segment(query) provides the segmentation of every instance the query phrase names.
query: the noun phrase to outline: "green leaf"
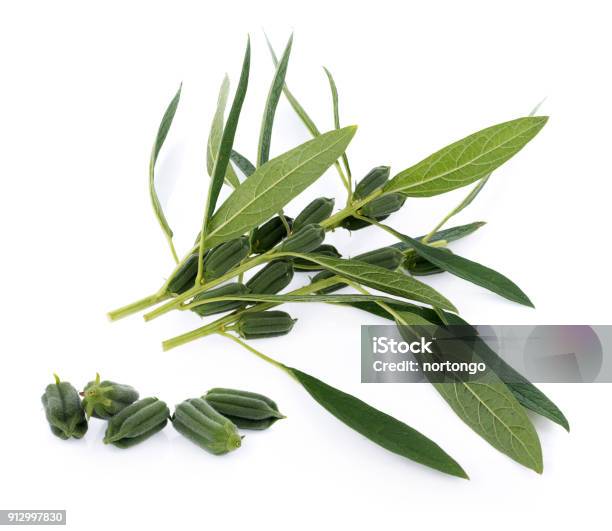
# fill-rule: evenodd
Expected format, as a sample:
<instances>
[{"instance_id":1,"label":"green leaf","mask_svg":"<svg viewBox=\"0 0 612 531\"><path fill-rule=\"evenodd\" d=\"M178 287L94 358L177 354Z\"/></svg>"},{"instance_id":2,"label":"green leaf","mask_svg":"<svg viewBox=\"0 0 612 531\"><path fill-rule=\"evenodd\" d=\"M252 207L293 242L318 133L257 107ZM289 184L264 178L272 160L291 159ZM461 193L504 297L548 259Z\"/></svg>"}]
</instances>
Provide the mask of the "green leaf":
<instances>
[{"instance_id":1,"label":"green leaf","mask_svg":"<svg viewBox=\"0 0 612 531\"><path fill-rule=\"evenodd\" d=\"M250 66L250 39L248 39L243 61L242 69L240 78L236 92L221 139L217 156L215 161L207 198L204 220L202 230L202 234L207 235L206 225L211 218L215 210L216 204L225 176L228 166L240 114L247 90Z\"/></svg>"},{"instance_id":2,"label":"green leaf","mask_svg":"<svg viewBox=\"0 0 612 531\"><path fill-rule=\"evenodd\" d=\"M290 91L286 83L283 85L283 93L298 116L311 134L315 137L321 134L316 126L304 109ZM264 33L267 44L275 67L278 66L278 60L273 48L267 36Z\"/></svg>"},{"instance_id":3,"label":"green leaf","mask_svg":"<svg viewBox=\"0 0 612 531\"><path fill-rule=\"evenodd\" d=\"M230 156L231 161L236 165L245 176L245 177L249 177L256 169L254 165L245 157L236 151L237 150L232 149Z\"/></svg>"},{"instance_id":4,"label":"green leaf","mask_svg":"<svg viewBox=\"0 0 612 531\"><path fill-rule=\"evenodd\" d=\"M250 294L243 295L238 294L195 300L187 306L190 308L205 305L211 303L225 301L239 301L277 303L307 303L311 302L322 303L340 303L357 302L374 301L390 304L401 303L399 300L379 295L351 294Z\"/></svg>"},{"instance_id":5,"label":"green leaf","mask_svg":"<svg viewBox=\"0 0 612 531\"><path fill-rule=\"evenodd\" d=\"M487 267L462 257L456 254L452 254L440 249L423 244L417 240L393 231L394 233L413 248L419 255L441 268L457 276L489 290L509 300L528 306L533 307L532 303L525 293L513 282L503 275Z\"/></svg>"},{"instance_id":6,"label":"green leaf","mask_svg":"<svg viewBox=\"0 0 612 531\"><path fill-rule=\"evenodd\" d=\"M525 411L508 388L489 367L478 375L476 379L466 379L451 371L432 373L424 369L423 373L460 418L477 433L494 447L518 462L539 473L543 471L542 453L538 436ZM469 342L456 342L457 334L450 332L445 336L444 327L436 327L435 336L441 343L447 339L453 341L452 349L447 348L442 351L436 348L429 352L425 351L413 354L420 363L445 361L458 362L466 361L475 362L481 361L475 354ZM432 333L432 327L398 326L399 331L403 338L407 341Z\"/></svg>"},{"instance_id":7,"label":"green leaf","mask_svg":"<svg viewBox=\"0 0 612 531\"><path fill-rule=\"evenodd\" d=\"M285 78L293 40L293 34L289 39L280 62L277 64L274 76L267 99L262 122L260 133L258 149L257 165L260 166L269 160L269 155L274 118L276 110L285 82Z\"/></svg>"},{"instance_id":8,"label":"green leaf","mask_svg":"<svg viewBox=\"0 0 612 531\"><path fill-rule=\"evenodd\" d=\"M336 129L340 129L339 106L339 101L337 87L331 73L327 68L323 67L329 82L332 98L334 121L334 125ZM342 158L345 169L348 177L351 178L351 172L348 160L346 153L343 153Z\"/></svg>"},{"instance_id":9,"label":"green leaf","mask_svg":"<svg viewBox=\"0 0 612 531\"><path fill-rule=\"evenodd\" d=\"M504 382L521 405L526 408L549 419L569 431L569 424L565 416L561 411L545 394L509 365L483 341L477 336L472 336L470 340L476 355L481 358L496 375ZM395 312L406 313L417 315L426 321L440 325L444 324L438 318L433 310L403 302L388 304ZM347 305L386 319L394 320L394 316L376 303L367 301L345 303ZM454 325L471 326L457 315L443 311L447 324ZM418 321L410 324L420 324Z\"/></svg>"},{"instance_id":10,"label":"green leaf","mask_svg":"<svg viewBox=\"0 0 612 531\"><path fill-rule=\"evenodd\" d=\"M474 222L469 224L453 227L436 232L429 240L430 244L436 241L441 241L452 242L467 236L486 224L486 222ZM400 241L390 246L403 251L405 250L412 249L412 245L404 241ZM426 236L424 235L415 239L421 240Z\"/></svg>"},{"instance_id":11,"label":"green leaf","mask_svg":"<svg viewBox=\"0 0 612 531\"><path fill-rule=\"evenodd\" d=\"M214 115L209 134L207 145L207 169L209 176L213 176L214 166L223 134L224 124L224 117L227 100L229 93L229 77L226 75L223 80L219 93L216 111ZM239 184L239 180L230 164L228 165L225 177L225 181L235 189Z\"/></svg>"},{"instance_id":12,"label":"green leaf","mask_svg":"<svg viewBox=\"0 0 612 531\"><path fill-rule=\"evenodd\" d=\"M170 242L173 236L173 233L164 214L155 189L154 177L155 173L155 167L158 156L170 128L177 109L180 98L182 87L182 83L168 106L161 120L151 154L149 166L149 190L153 208L160 225Z\"/></svg>"},{"instance_id":13,"label":"green leaf","mask_svg":"<svg viewBox=\"0 0 612 531\"><path fill-rule=\"evenodd\" d=\"M208 229L205 243L208 248L233 238L240 236L278 212L290 201L314 182L332 165L346 148L356 131L356 125L325 133L269 161L261 166L238 187L221 206L211 219Z\"/></svg>"},{"instance_id":14,"label":"green leaf","mask_svg":"<svg viewBox=\"0 0 612 531\"><path fill-rule=\"evenodd\" d=\"M569 424L567 419L561 411L549 398L517 371L508 364L496 353L477 335L477 331L459 316L452 314L446 314L449 325L469 327L475 332L469 337L475 355L485 362L490 369L504 382L521 405L532 411L541 415L558 424L569 431Z\"/></svg>"},{"instance_id":15,"label":"green leaf","mask_svg":"<svg viewBox=\"0 0 612 531\"><path fill-rule=\"evenodd\" d=\"M343 277L369 287L394 295L421 302L453 311L457 310L450 301L431 287L413 278L398 272L385 269L381 267L357 260L347 260L315 254L289 253L279 253L306 259L316 263L339 276Z\"/></svg>"},{"instance_id":16,"label":"green leaf","mask_svg":"<svg viewBox=\"0 0 612 531\"><path fill-rule=\"evenodd\" d=\"M468 382L457 379L454 383L433 383L434 386L455 412L465 423L494 447L518 462L538 473L542 473L543 465L541 447L537 433L522 407L503 382L492 371L488 371L473 382Z\"/></svg>"},{"instance_id":17,"label":"green leaf","mask_svg":"<svg viewBox=\"0 0 612 531\"><path fill-rule=\"evenodd\" d=\"M467 479L467 475L460 465L434 442L419 432L402 422L376 409L357 398L333 387L310 375L296 369L287 367L290 372L313 398L324 408L342 422L376 444L394 453L448 474Z\"/></svg>"},{"instance_id":18,"label":"green leaf","mask_svg":"<svg viewBox=\"0 0 612 531\"><path fill-rule=\"evenodd\" d=\"M426 197L444 193L469 184L483 178L509 159L519 151L540 131L547 121L547 117L524 117L490 127L482 130L452 144L433 154L417 164L397 174L384 188L384 193L399 192L412 197Z\"/></svg>"}]
</instances>

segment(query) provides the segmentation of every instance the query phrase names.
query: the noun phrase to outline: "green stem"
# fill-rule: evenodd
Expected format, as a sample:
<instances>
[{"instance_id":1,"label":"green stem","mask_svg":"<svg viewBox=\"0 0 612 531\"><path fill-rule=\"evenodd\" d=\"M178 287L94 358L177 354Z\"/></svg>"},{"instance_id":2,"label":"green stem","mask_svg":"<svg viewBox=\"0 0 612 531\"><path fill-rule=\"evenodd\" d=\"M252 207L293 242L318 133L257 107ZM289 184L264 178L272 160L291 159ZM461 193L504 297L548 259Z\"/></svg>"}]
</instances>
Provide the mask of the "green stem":
<instances>
[{"instance_id":1,"label":"green stem","mask_svg":"<svg viewBox=\"0 0 612 531\"><path fill-rule=\"evenodd\" d=\"M216 279L204 284L196 285L167 303L144 315L145 321L149 321L158 317L175 309L180 309L181 305L187 300L216 286L250 269L275 258L272 252L262 254L242 263L236 268Z\"/></svg>"},{"instance_id":2,"label":"green stem","mask_svg":"<svg viewBox=\"0 0 612 531\"><path fill-rule=\"evenodd\" d=\"M230 339L238 344L261 359L265 361L282 370L293 378L295 379L295 377L291 371L285 366L281 363L257 350L234 335L223 332L219 332L219 334Z\"/></svg>"},{"instance_id":3,"label":"green stem","mask_svg":"<svg viewBox=\"0 0 612 531\"><path fill-rule=\"evenodd\" d=\"M113 322L150 307L171 297L166 294L159 294L152 295L112 311L107 314L109 319Z\"/></svg>"},{"instance_id":4,"label":"green stem","mask_svg":"<svg viewBox=\"0 0 612 531\"><path fill-rule=\"evenodd\" d=\"M260 303L246 309L238 311L220 318L213 322L178 336L169 339L162 342L163 351L167 351L200 338L224 331L228 325L230 325L237 321L243 314L263 311L280 305L283 303ZM343 281L340 277L335 276L302 287L292 291L290 294L306 294L320 290ZM186 307L181 307L181 309L189 309Z\"/></svg>"},{"instance_id":5,"label":"green stem","mask_svg":"<svg viewBox=\"0 0 612 531\"><path fill-rule=\"evenodd\" d=\"M381 301L376 301L377 305L386 311L402 324L406 324L405 320L392 308L387 304ZM348 281L347 284L363 294L370 295L370 293L359 284Z\"/></svg>"}]
</instances>

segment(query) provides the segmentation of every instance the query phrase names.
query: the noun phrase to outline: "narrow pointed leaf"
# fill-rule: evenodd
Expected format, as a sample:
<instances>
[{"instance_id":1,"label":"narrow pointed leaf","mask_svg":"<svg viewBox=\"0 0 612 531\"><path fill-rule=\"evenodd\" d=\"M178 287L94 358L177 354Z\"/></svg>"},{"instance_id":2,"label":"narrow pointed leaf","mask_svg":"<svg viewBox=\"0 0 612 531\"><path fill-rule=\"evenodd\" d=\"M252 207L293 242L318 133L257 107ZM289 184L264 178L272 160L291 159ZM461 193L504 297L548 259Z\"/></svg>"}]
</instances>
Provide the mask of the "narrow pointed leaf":
<instances>
[{"instance_id":1,"label":"narrow pointed leaf","mask_svg":"<svg viewBox=\"0 0 612 531\"><path fill-rule=\"evenodd\" d=\"M236 165L245 176L245 177L249 177L256 169L254 165L244 156L237 152L236 150L232 149L230 156L231 161Z\"/></svg>"},{"instance_id":2,"label":"narrow pointed leaf","mask_svg":"<svg viewBox=\"0 0 612 531\"><path fill-rule=\"evenodd\" d=\"M241 74L234 99L224 128L219 147L218 153L216 158L209 188L204 219L202 234L207 234L206 226L215 211L217 201L225 176L229 164L230 154L232 149L240 114L247 90L250 66L250 40L248 40L244 56Z\"/></svg>"},{"instance_id":3,"label":"narrow pointed leaf","mask_svg":"<svg viewBox=\"0 0 612 531\"><path fill-rule=\"evenodd\" d=\"M321 134L316 126L304 109L290 91L286 83L283 85L283 93L298 116L311 134L315 137ZM278 65L278 60L273 48L266 34L265 37L275 68Z\"/></svg>"},{"instance_id":4,"label":"narrow pointed leaf","mask_svg":"<svg viewBox=\"0 0 612 531\"><path fill-rule=\"evenodd\" d=\"M431 287L413 278L398 272L389 270L357 260L346 260L315 254L285 253L290 255L306 259L316 263L339 276L343 277L374 289L397 296L421 302L453 311L457 310L450 301Z\"/></svg>"},{"instance_id":5,"label":"narrow pointed leaf","mask_svg":"<svg viewBox=\"0 0 612 531\"><path fill-rule=\"evenodd\" d=\"M560 409L544 393L508 364L483 341L476 336L470 339L476 355L482 359L508 387L514 396L522 406L558 424L569 431L569 424L567 419ZM407 303L392 303L391 308L397 312L406 312L417 315L429 322L437 324L442 324L432 310ZM363 301L345 303L347 305L389 320L394 320L394 316L389 313L375 302ZM444 316L450 325L456 325L469 326L467 322L457 315L444 312Z\"/></svg>"},{"instance_id":6,"label":"narrow pointed leaf","mask_svg":"<svg viewBox=\"0 0 612 531\"><path fill-rule=\"evenodd\" d=\"M211 219L206 235L206 248L210 247L242 235L278 212L290 201L314 182L332 165L346 148L356 131L355 125L323 134L269 161L260 167L239 186L227 199Z\"/></svg>"},{"instance_id":7,"label":"narrow pointed leaf","mask_svg":"<svg viewBox=\"0 0 612 531\"><path fill-rule=\"evenodd\" d=\"M452 242L467 236L486 224L486 222L474 222L469 224L453 227L436 232L429 240L430 244L436 241L441 241ZM392 245L392 247L402 250L412 249L412 246L404 241L400 241ZM424 235L415 239L421 240L426 236Z\"/></svg>"},{"instance_id":8,"label":"narrow pointed leaf","mask_svg":"<svg viewBox=\"0 0 612 531\"><path fill-rule=\"evenodd\" d=\"M336 129L340 129L339 106L339 101L337 87L334 79L331 73L328 69L324 67L324 70L328 79L332 96L333 111L334 121L334 125ZM347 154L343 152L342 159L348 177L351 178L351 172L348 160Z\"/></svg>"},{"instance_id":9,"label":"narrow pointed leaf","mask_svg":"<svg viewBox=\"0 0 612 531\"><path fill-rule=\"evenodd\" d=\"M155 166L160 151L166 138L174 118L179 102L182 88L182 84L169 104L161 120L153 147L149 165L149 190L153 208L162 229L169 239L173 238L173 233L163 212L155 187L154 179L155 175Z\"/></svg>"},{"instance_id":10,"label":"narrow pointed leaf","mask_svg":"<svg viewBox=\"0 0 612 531\"><path fill-rule=\"evenodd\" d=\"M308 374L293 368L287 368L310 395L324 408L342 422L376 444L392 452L442 472L455 476L467 479L467 475L460 465L433 441L404 423L373 407L355 397L337 389Z\"/></svg>"},{"instance_id":11,"label":"narrow pointed leaf","mask_svg":"<svg viewBox=\"0 0 612 531\"><path fill-rule=\"evenodd\" d=\"M444 193L469 184L484 177L500 166L519 151L540 131L547 121L547 117L524 117L484 129L446 147L413 166L397 174L384 188L384 192L399 192L412 197L426 197Z\"/></svg>"},{"instance_id":12,"label":"narrow pointed leaf","mask_svg":"<svg viewBox=\"0 0 612 531\"><path fill-rule=\"evenodd\" d=\"M223 133L225 111L230 85L228 76L226 75L223 80L219 93L216 111L214 115L209 134L207 145L207 168L208 174L212 177L215 163ZM231 186L235 188L239 185L239 181L232 167L228 163L225 180Z\"/></svg>"},{"instance_id":13,"label":"narrow pointed leaf","mask_svg":"<svg viewBox=\"0 0 612 531\"><path fill-rule=\"evenodd\" d=\"M285 82L285 78L293 40L293 36L291 36L287 44L280 62L277 63L274 76L267 99L261 127L258 149L257 165L260 166L269 160L271 140L274 118L276 110Z\"/></svg>"},{"instance_id":14,"label":"narrow pointed leaf","mask_svg":"<svg viewBox=\"0 0 612 531\"><path fill-rule=\"evenodd\" d=\"M437 248L426 245L408 236L396 233L403 241L412 246L416 253L446 271L475 284L481 286L510 300L528 306L533 307L532 303L525 293L513 282L508 278L492 269L458 255L449 253Z\"/></svg>"},{"instance_id":15,"label":"narrow pointed leaf","mask_svg":"<svg viewBox=\"0 0 612 531\"><path fill-rule=\"evenodd\" d=\"M244 295L230 295L197 300L188 305L188 308L224 301L240 301L273 303L277 304L284 303L308 303L312 302L321 303L335 303L364 302L368 301L375 302L382 302L388 304L402 303L400 300L380 295L350 294L306 294L302 295L298 294L246 294Z\"/></svg>"}]
</instances>

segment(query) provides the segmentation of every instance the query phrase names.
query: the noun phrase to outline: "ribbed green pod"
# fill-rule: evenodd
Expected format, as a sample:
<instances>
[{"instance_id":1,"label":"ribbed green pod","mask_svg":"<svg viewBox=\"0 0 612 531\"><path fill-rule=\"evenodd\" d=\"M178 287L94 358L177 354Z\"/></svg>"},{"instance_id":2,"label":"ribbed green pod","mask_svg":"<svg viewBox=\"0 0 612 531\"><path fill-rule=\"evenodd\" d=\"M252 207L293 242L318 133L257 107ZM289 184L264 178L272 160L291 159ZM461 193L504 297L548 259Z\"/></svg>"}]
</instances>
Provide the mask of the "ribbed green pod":
<instances>
[{"instance_id":1,"label":"ribbed green pod","mask_svg":"<svg viewBox=\"0 0 612 531\"><path fill-rule=\"evenodd\" d=\"M268 264L254 275L246 284L251 293L258 294L275 294L287 287L293 278L294 272L292 263L288 260L276 260Z\"/></svg>"},{"instance_id":2,"label":"ribbed green pod","mask_svg":"<svg viewBox=\"0 0 612 531\"><path fill-rule=\"evenodd\" d=\"M201 316L208 316L220 313L223 313L246 307L249 302L243 301L231 301L218 301L194 307L191 310ZM195 302L220 297L236 295L245 295L251 292L243 283L236 282L227 284L217 288L207 291L196 296L193 300Z\"/></svg>"},{"instance_id":3,"label":"ribbed green pod","mask_svg":"<svg viewBox=\"0 0 612 531\"><path fill-rule=\"evenodd\" d=\"M147 439L164 428L170 415L169 410L166 403L154 397L147 397L131 404L109 419L104 439L104 444L112 444L120 448L129 448Z\"/></svg>"},{"instance_id":4,"label":"ribbed green pod","mask_svg":"<svg viewBox=\"0 0 612 531\"><path fill-rule=\"evenodd\" d=\"M250 253L250 247L248 237L243 236L218 245L210 250L204 261L204 271L203 276L205 281L209 281L220 277L242 262Z\"/></svg>"},{"instance_id":5,"label":"ribbed green pod","mask_svg":"<svg viewBox=\"0 0 612 531\"><path fill-rule=\"evenodd\" d=\"M296 232L303 227L310 224L317 224L328 218L333 211L335 200L332 198L321 197L314 200L305 207L296 217L293 223L293 231Z\"/></svg>"},{"instance_id":6,"label":"ribbed green pod","mask_svg":"<svg viewBox=\"0 0 612 531\"><path fill-rule=\"evenodd\" d=\"M319 224L308 224L295 232L284 241L279 247L279 251L283 252L294 252L307 253L312 251L321 245L325 238L325 231Z\"/></svg>"},{"instance_id":7,"label":"ribbed green pod","mask_svg":"<svg viewBox=\"0 0 612 531\"><path fill-rule=\"evenodd\" d=\"M252 252L256 254L260 254L268 251L277 245L281 241L288 236L287 229L280 216L275 216L265 223L252 231L250 242ZM293 222L292 218L285 216L287 223L291 229Z\"/></svg>"},{"instance_id":8,"label":"ribbed green pod","mask_svg":"<svg viewBox=\"0 0 612 531\"><path fill-rule=\"evenodd\" d=\"M83 398L82 404L88 417L92 417L103 419L107 419L115 415L129 405L138 400L139 394L132 386L121 384L106 380L100 382L100 375L96 373L96 380L88 382L81 394Z\"/></svg>"},{"instance_id":9,"label":"ribbed green pod","mask_svg":"<svg viewBox=\"0 0 612 531\"><path fill-rule=\"evenodd\" d=\"M208 391L202 398L206 400L215 410L233 422L238 428L262 430L268 428L276 421L285 417L279 412L278 407L274 401L261 394L251 392L232 389L220 388L215 388Z\"/></svg>"},{"instance_id":10,"label":"ribbed green pod","mask_svg":"<svg viewBox=\"0 0 612 531\"><path fill-rule=\"evenodd\" d=\"M413 255L405 259L403 264L407 271L416 276L425 276L432 275L444 272L444 270L438 266L430 262L426 259L413 253ZM451 249L445 248L441 248L441 250L452 253Z\"/></svg>"},{"instance_id":11,"label":"ribbed green pod","mask_svg":"<svg viewBox=\"0 0 612 531\"><path fill-rule=\"evenodd\" d=\"M356 200L362 199L368 196L375 191L383 186L388 180L390 173L390 167L386 166L379 166L372 169L356 186L352 197Z\"/></svg>"},{"instance_id":12,"label":"ribbed green pod","mask_svg":"<svg viewBox=\"0 0 612 531\"><path fill-rule=\"evenodd\" d=\"M58 376L54 375L55 379L55 383L49 384L41 398L47 420L53 434L60 438L65 440L72 437L78 439L82 438L87 431L88 425L78 391L68 382L61 382Z\"/></svg>"},{"instance_id":13,"label":"ribbed green pod","mask_svg":"<svg viewBox=\"0 0 612 531\"><path fill-rule=\"evenodd\" d=\"M390 193L376 198L360 209L359 213L364 216L378 221L382 221L386 219L393 213L400 209L403 205L406 199L404 195L397 193ZM342 227L348 230L355 231L370 226L370 223L362 219L357 218L353 216L349 216L340 223Z\"/></svg>"},{"instance_id":14,"label":"ribbed green pod","mask_svg":"<svg viewBox=\"0 0 612 531\"><path fill-rule=\"evenodd\" d=\"M404 205L406 198L403 194L395 193L391 193L376 198L361 208L360 212L363 216L379 220L378 219L384 216L388 216L398 210Z\"/></svg>"},{"instance_id":15,"label":"ribbed green pod","mask_svg":"<svg viewBox=\"0 0 612 531\"><path fill-rule=\"evenodd\" d=\"M295 258L293 261L294 270L299 271L319 271L323 269L320 265L302 258ZM318 254L335 258L341 258L341 255L334 245L324 244L312 250L312 254Z\"/></svg>"},{"instance_id":16,"label":"ribbed green pod","mask_svg":"<svg viewBox=\"0 0 612 531\"><path fill-rule=\"evenodd\" d=\"M174 295L179 295L190 289L194 285L197 273L198 265L198 253L194 253L187 258L172 277L168 285L168 292Z\"/></svg>"},{"instance_id":17,"label":"ribbed green pod","mask_svg":"<svg viewBox=\"0 0 612 531\"><path fill-rule=\"evenodd\" d=\"M281 336L289 333L293 327L296 321L287 312L272 310L270 311L262 311L254 313L246 313L241 316L235 324L234 328L243 339L257 339Z\"/></svg>"},{"instance_id":18,"label":"ribbed green pod","mask_svg":"<svg viewBox=\"0 0 612 531\"><path fill-rule=\"evenodd\" d=\"M180 433L202 448L216 455L225 454L241 447L241 438L235 425L228 419L220 414L202 398L187 399L176 406L172 421L174 427Z\"/></svg>"},{"instance_id":19,"label":"ribbed green pod","mask_svg":"<svg viewBox=\"0 0 612 531\"><path fill-rule=\"evenodd\" d=\"M393 247L384 247L354 256L352 260L358 260L390 270L396 271L404 261L404 254L399 250ZM333 277L334 273L324 270L315 275L312 279L312 283ZM317 292L323 294L331 293L341 288L345 285L340 283L327 287Z\"/></svg>"}]
</instances>

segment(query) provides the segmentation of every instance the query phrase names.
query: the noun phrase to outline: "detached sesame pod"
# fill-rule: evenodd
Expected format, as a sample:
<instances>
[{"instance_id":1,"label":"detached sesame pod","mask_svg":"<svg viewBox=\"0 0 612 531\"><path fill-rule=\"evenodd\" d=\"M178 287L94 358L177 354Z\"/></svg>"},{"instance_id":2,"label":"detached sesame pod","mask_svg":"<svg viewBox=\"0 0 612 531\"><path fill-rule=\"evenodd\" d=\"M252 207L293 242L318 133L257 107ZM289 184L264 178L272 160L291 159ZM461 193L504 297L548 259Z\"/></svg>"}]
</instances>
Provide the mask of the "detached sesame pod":
<instances>
[{"instance_id":1,"label":"detached sesame pod","mask_svg":"<svg viewBox=\"0 0 612 531\"><path fill-rule=\"evenodd\" d=\"M135 402L139 398L139 394L132 386L120 384L106 380L100 382L100 375L96 373L96 379L88 383L81 394L84 398L82 404L87 416L103 419L107 419L115 415L129 405Z\"/></svg>"},{"instance_id":2,"label":"detached sesame pod","mask_svg":"<svg viewBox=\"0 0 612 531\"><path fill-rule=\"evenodd\" d=\"M254 313L243 313L233 327L243 339L257 339L281 336L289 333L295 324L295 319L285 312L281 311L263 311Z\"/></svg>"},{"instance_id":3,"label":"detached sesame pod","mask_svg":"<svg viewBox=\"0 0 612 531\"><path fill-rule=\"evenodd\" d=\"M319 223L328 218L331 214L334 208L335 200L332 198L321 197L314 200L309 204L298 214L293 223L293 231L295 232L306 225Z\"/></svg>"},{"instance_id":4,"label":"detached sesame pod","mask_svg":"<svg viewBox=\"0 0 612 531\"><path fill-rule=\"evenodd\" d=\"M268 251L274 247L288 235L287 228L279 216L275 216L267 222L253 230L250 239L252 253L260 254ZM293 222L292 218L285 216L289 229L291 229Z\"/></svg>"},{"instance_id":5,"label":"detached sesame pod","mask_svg":"<svg viewBox=\"0 0 612 531\"><path fill-rule=\"evenodd\" d=\"M404 255L399 249L392 247L384 247L354 256L352 260L358 260L390 270L396 271L404 261ZM326 270L323 270L312 278L312 283L333 277L334 273ZM331 293L345 286L339 283L317 291L317 293L324 294Z\"/></svg>"},{"instance_id":6,"label":"detached sesame pod","mask_svg":"<svg viewBox=\"0 0 612 531\"><path fill-rule=\"evenodd\" d=\"M356 186L352 197L356 200L360 200L368 196L375 191L383 186L388 180L390 173L390 167L386 166L379 166L372 169Z\"/></svg>"},{"instance_id":7,"label":"detached sesame pod","mask_svg":"<svg viewBox=\"0 0 612 531\"><path fill-rule=\"evenodd\" d=\"M279 251L307 253L312 251L321 245L325 238L325 230L318 224L309 224L296 231L283 242L279 247Z\"/></svg>"},{"instance_id":8,"label":"detached sesame pod","mask_svg":"<svg viewBox=\"0 0 612 531\"><path fill-rule=\"evenodd\" d=\"M55 383L49 384L41 398L47 420L50 426L52 433L58 437L65 440L72 437L78 439L82 438L87 431L88 425L78 391L68 382L61 382L58 376L54 375L55 379Z\"/></svg>"},{"instance_id":9,"label":"detached sesame pod","mask_svg":"<svg viewBox=\"0 0 612 531\"><path fill-rule=\"evenodd\" d=\"M203 264L204 270L203 276L205 281L209 281L220 277L242 262L250 253L250 245L247 237L243 236L221 244L211 249L205 259Z\"/></svg>"},{"instance_id":10,"label":"detached sesame pod","mask_svg":"<svg viewBox=\"0 0 612 531\"><path fill-rule=\"evenodd\" d=\"M202 448L216 455L222 455L241 447L241 437L237 431L236 425L230 420L220 414L205 400L201 398L187 399L176 406L172 421L174 428L180 433Z\"/></svg>"},{"instance_id":11,"label":"detached sesame pod","mask_svg":"<svg viewBox=\"0 0 612 531\"><path fill-rule=\"evenodd\" d=\"M441 268L418 255L408 258L404 262L404 266L413 276L426 276L444 272L445 271ZM441 248L441 250L452 253L451 249L445 248Z\"/></svg>"},{"instance_id":12,"label":"detached sesame pod","mask_svg":"<svg viewBox=\"0 0 612 531\"><path fill-rule=\"evenodd\" d=\"M319 271L323 269L322 267L315 263L305 259L301 258L294 258L293 263L294 269L297 271ZM339 252L334 246L327 244L323 244L318 247L312 251L312 254L319 254L325 256L336 258L341 258L341 254Z\"/></svg>"},{"instance_id":13,"label":"detached sesame pod","mask_svg":"<svg viewBox=\"0 0 612 531\"><path fill-rule=\"evenodd\" d=\"M258 294L276 294L287 286L292 280L294 273L291 261L285 260L275 260L267 265L255 274L246 284L251 293Z\"/></svg>"},{"instance_id":14,"label":"detached sesame pod","mask_svg":"<svg viewBox=\"0 0 612 531\"><path fill-rule=\"evenodd\" d=\"M221 388L215 388L208 391L202 398L206 400L216 411L230 420L239 428L261 430L268 428L278 420L286 417L280 413L275 402L261 394L245 391Z\"/></svg>"},{"instance_id":15,"label":"detached sesame pod","mask_svg":"<svg viewBox=\"0 0 612 531\"><path fill-rule=\"evenodd\" d=\"M243 301L218 301L194 307L191 309L200 316L207 316L227 312L246 307L249 302ZM235 282L227 284L200 294L193 298L194 302L201 301L208 299L236 295L245 295L251 292L244 284Z\"/></svg>"},{"instance_id":16,"label":"detached sesame pod","mask_svg":"<svg viewBox=\"0 0 612 531\"><path fill-rule=\"evenodd\" d=\"M169 410L166 403L154 397L147 397L131 404L109 419L104 439L104 444L112 444L120 448L129 448L147 439L164 428L170 415Z\"/></svg>"},{"instance_id":17,"label":"detached sesame pod","mask_svg":"<svg viewBox=\"0 0 612 531\"><path fill-rule=\"evenodd\" d=\"M187 258L172 277L168 285L168 292L175 295L179 295L190 289L194 285L197 273L198 265L198 253L194 253Z\"/></svg>"}]
</instances>

